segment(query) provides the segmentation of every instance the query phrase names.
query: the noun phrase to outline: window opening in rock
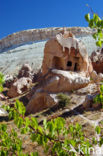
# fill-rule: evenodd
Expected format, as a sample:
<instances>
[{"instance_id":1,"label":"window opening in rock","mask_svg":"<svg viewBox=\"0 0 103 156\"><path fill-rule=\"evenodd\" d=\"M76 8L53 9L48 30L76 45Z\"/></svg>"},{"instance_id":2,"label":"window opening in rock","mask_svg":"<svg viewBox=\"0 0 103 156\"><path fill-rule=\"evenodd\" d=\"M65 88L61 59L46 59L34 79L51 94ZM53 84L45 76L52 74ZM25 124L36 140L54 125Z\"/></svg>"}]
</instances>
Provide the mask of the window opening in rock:
<instances>
[{"instance_id":1,"label":"window opening in rock","mask_svg":"<svg viewBox=\"0 0 103 156\"><path fill-rule=\"evenodd\" d=\"M67 64L68 67L71 67L72 66L72 62L70 61L68 61Z\"/></svg>"}]
</instances>

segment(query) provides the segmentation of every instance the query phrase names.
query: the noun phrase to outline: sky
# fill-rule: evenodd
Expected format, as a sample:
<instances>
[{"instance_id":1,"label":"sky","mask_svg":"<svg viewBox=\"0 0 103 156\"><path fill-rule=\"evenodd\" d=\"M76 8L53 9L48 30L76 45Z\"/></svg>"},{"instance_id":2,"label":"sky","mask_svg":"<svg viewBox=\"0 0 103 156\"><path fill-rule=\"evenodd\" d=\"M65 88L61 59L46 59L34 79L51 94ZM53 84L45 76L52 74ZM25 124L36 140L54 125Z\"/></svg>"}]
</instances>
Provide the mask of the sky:
<instances>
[{"instance_id":1,"label":"sky","mask_svg":"<svg viewBox=\"0 0 103 156\"><path fill-rule=\"evenodd\" d=\"M84 16L91 10L85 5L87 4L92 8L94 12L98 13L98 15L102 17L103 15L103 0L0 0L0 39L6 36L15 32L24 30L37 28L54 27L63 27L84 26L88 26L88 23L86 22Z\"/></svg>"}]
</instances>

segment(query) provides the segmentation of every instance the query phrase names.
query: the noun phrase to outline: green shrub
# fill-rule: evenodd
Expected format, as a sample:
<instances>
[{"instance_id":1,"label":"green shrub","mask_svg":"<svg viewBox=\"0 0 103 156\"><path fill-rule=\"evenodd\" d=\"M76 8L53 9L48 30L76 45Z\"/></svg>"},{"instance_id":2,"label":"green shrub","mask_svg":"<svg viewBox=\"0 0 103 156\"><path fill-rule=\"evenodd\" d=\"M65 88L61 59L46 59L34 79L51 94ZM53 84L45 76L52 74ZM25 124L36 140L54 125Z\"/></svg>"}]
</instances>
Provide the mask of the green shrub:
<instances>
[{"instance_id":1,"label":"green shrub","mask_svg":"<svg viewBox=\"0 0 103 156\"><path fill-rule=\"evenodd\" d=\"M60 92L57 96L59 100L59 105L60 107L64 107L70 103L70 99L69 98L66 94L61 93Z\"/></svg>"}]
</instances>

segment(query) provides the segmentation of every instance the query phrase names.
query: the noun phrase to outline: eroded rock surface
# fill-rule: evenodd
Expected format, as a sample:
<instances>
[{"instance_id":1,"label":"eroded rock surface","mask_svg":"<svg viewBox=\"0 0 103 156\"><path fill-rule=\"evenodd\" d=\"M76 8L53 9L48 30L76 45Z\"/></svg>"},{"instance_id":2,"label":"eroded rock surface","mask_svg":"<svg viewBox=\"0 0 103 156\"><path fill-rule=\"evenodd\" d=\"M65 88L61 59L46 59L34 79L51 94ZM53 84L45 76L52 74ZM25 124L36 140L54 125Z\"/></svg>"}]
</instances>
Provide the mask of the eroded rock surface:
<instances>
[{"instance_id":1,"label":"eroded rock surface","mask_svg":"<svg viewBox=\"0 0 103 156\"><path fill-rule=\"evenodd\" d=\"M9 97L16 97L21 94L29 88L32 82L30 78L26 78L24 77L17 80L17 81L13 83L7 94Z\"/></svg>"},{"instance_id":2,"label":"eroded rock surface","mask_svg":"<svg viewBox=\"0 0 103 156\"><path fill-rule=\"evenodd\" d=\"M88 57L88 54L85 47L83 43L79 41L70 33L65 32L62 34L58 34L55 38L48 41L45 46L44 53L44 57L42 67L42 78L40 82L37 87L34 87L33 91L32 89L31 97L27 106L27 113L34 113L38 111L40 111L45 108L51 107L56 104L54 99L55 98L50 95L56 93L73 91L87 86L89 84L90 80L90 74L93 70L91 63Z\"/></svg>"},{"instance_id":3,"label":"eroded rock surface","mask_svg":"<svg viewBox=\"0 0 103 156\"><path fill-rule=\"evenodd\" d=\"M103 48L101 49L100 49L92 53L90 57L92 62L93 68L97 73L103 73Z\"/></svg>"},{"instance_id":4,"label":"eroded rock surface","mask_svg":"<svg viewBox=\"0 0 103 156\"><path fill-rule=\"evenodd\" d=\"M18 78L25 77L33 78L32 77L32 70L30 65L28 64L24 64L19 71L18 76Z\"/></svg>"},{"instance_id":5,"label":"eroded rock surface","mask_svg":"<svg viewBox=\"0 0 103 156\"><path fill-rule=\"evenodd\" d=\"M73 36L71 38L71 34L70 33L70 37L65 34L58 34L56 37L56 38L50 40L46 43L44 51L44 55L42 67L42 73L43 75L47 73L49 69L55 69L71 71L79 72L83 71L84 72L92 72L92 66L90 61L88 57L88 53L87 53L85 45Z\"/></svg>"},{"instance_id":6,"label":"eroded rock surface","mask_svg":"<svg viewBox=\"0 0 103 156\"><path fill-rule=\"evenodd\" d=\"M56 28L55 26L54 28L50 28L38 29L34 29L26 30L11 34L12 35L9 35L1 40L0 41L0 51L5 50L3 49L8 48L15 45L18 45L32 41L38 41L47 39L55 37L55 35L56 35L62 31L63 31L64 28L62 26L61 28L59 27ZM70 31L74 34L80 35L81 33L88 34L92 34L94 31L88 27L89 28L81 27L83 28L79 27L68 27L70 28L65 28L65 29Z\"/></svg>"}]
</instances>

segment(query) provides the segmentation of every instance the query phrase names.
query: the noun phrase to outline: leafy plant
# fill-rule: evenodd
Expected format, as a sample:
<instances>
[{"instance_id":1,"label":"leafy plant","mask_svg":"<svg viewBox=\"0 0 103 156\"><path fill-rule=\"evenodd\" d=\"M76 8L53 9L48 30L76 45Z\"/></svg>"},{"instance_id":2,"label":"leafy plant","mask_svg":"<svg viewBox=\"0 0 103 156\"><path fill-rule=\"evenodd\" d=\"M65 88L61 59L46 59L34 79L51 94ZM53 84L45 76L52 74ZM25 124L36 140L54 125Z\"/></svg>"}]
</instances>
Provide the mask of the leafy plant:
<instances>
[{"instance_id":1,"label":"leafy plant","mask_svg":"<svg viewBox=\"0 0 103 156\"><path fill-rule=\"evenodd\" d=\"M0 92L4 91L3 90L3 85L5 81L4 79L4 75L0 72Z\"/></svg>"},{"instance_id":2,"label":"leafy plant","mask_svg":"<svg viewBox=\"0 0 103 156\"><path fill-rule=\"evenodd\" d=\"M59 117L50 121L44 120L42 126L39 125L37 119L33 117L25 117L25 109L24 104L17 100L15 104L14 103L14 108L6 107L5 107L9 112L9 118L14 120L14 122L20 130L22 135L27 133L30 134L30 138L32 141L33 142L37 142L40 146L44 147L44 151L49 154L53 155L64 156L75 156L78 151L78 147L80 144L83 150L84 148L84 152L82 152L86 155L88 155L88 153L85 153L85 145L88 148L92 146L89 142L89 140L85 138L82 130L82 126L77 123L76 125L69 124L71 125L67 126L66 125L65 121L63 118Z\"/></svg>"},{"instance_id":3,"label":"leafy plant","mask_svg":"<svg viewBox=\"0 0 103 156\"><path fill-rule=\"evenodd\" d=\"M103 41L103 19L102 19L95 13L94 12L91 16L90 13L89 13L85 15L85 18L88 23L89 27L91 28L95 28L95 32L96 31L93 35L93 37L96 41L96 45L100 47L102 47Z\"/></svg>"},{"instance_id":4,"label":"leafy plant","mask_svg":"<svg viewBox=\"0 0 103 156\"><path fill-rule=\"evenodd\" d=\"M100 104L102 104L103 106L103 85L100 85L100 93L97 95L96 96L94 99L94 102Z\"/></svg>"},{"instance_id":5,"label":"leafy plant","mask_svg":"<svg viewBox=\"0 0 103 156\"><path fill-rule=\"evenodd\" d=\"M59 100L59 105L60 107L64 107L70 103L70 99L69 98L66 94L61 93L60 92L57 96Z\"/></svg>"}]
</instances>

